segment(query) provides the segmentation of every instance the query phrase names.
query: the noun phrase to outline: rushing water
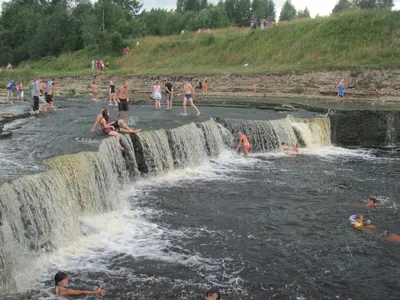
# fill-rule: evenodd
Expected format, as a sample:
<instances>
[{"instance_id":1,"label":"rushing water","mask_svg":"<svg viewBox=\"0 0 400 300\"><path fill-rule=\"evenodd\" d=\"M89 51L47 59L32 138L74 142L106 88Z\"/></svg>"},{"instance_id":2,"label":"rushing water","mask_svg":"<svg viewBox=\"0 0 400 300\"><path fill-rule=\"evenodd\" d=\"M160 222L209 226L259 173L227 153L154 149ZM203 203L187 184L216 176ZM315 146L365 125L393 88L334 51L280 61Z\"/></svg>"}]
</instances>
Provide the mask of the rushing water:
<instances>
[{"instance_id":1,"label":"rushing water","mask_svg":"<svg viewBox=\"0 0 400 300\"><path fill-rule=\"evenodd\" d=\"M46 299L55 272L62 270L70 274L72 287L94 289L100 286L107 291L106 299L199 299L204 297L204 291L214 285L219 286L225 299L398 299L400 295L399 245L390 243L377 236L370 236L352 231L347 220L352 213L367 213L381 231L400 233L400 218L397 207L398 184L400 160L397 151L347 150L330 146L330 123L328 118L283 118L271 121L241 120L230 118L218 120L222 125L211 120L143 133L131 140L126 136L121 140L126 150L122 155L115 140L111 138L101 141L98 151L58 156L45 161L48 170L40 174L24 176L0 187L1 228L0 275L3 291L18 291L20 299ZM246 132L253 147L250 157L246 159L231 150L238 138L233 134L239 130ZM370 211L358 206L371 192L390 202L390 207ZM296 157L287 157L278 150L282 141L290 145L300 142L305 146Z\"/></svg>"}]
</instances>

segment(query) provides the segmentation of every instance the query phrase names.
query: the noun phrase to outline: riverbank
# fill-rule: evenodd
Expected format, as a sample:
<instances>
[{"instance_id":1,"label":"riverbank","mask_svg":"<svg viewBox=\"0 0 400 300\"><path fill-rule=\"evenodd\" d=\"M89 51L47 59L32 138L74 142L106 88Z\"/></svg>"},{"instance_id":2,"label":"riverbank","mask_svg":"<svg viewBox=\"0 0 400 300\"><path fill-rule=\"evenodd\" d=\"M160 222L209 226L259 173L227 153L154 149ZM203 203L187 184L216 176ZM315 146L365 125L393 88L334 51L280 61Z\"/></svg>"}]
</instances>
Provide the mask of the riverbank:
<instances>
[{"instance_id":1,"label":"riverbank","mask_svg":"<svg viewBox=\"0 0 400 300\"><path fill-rule=\"evenodd\" d=\"M130 95L134 100L146 95L150 96L155 80L159 80L163 84L171 81L176 91L175 99L182 95L182 80L188 80L195 86L199 80L206 78L209 84L209 93L197 93L197 100L210 100L220 98L233 100L250 98L258 100L266 97L281 98L293 98L310 99L335 102L337 93L336 85L343 77L346 85L346 98L352 102L396 102L400 100L400 69L390 69L392 70L346 71L321 71L300 73L294 72L283 74L269 74L257 75L253 74L243 75L234 75L230 74L220 75L206 75L202 76L186 75L151 76L141 75L114 75L103 73L88 75L54 77L57 83L59 95L64 96L87 96L90 92L90 85L92 81L96 81L100 89L100 97L108 97L108 87L111 80L118 86L125 81L129 82Z\"/></svg>"}]
</instances>

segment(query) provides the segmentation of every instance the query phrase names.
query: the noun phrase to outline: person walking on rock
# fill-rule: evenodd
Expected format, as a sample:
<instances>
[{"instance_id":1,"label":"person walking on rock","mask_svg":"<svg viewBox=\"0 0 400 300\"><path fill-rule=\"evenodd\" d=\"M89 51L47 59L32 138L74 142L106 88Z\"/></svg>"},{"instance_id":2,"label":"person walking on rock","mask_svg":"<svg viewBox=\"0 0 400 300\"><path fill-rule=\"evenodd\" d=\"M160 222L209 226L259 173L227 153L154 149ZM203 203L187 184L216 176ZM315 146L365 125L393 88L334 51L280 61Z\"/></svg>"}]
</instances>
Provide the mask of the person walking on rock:
<instances>
[{"instance_id":1,"label":"person walking on rock","mask_svg":"<svg viewBox=\"0 0 400 300\"><path fill-rule=\"evenodd\" d=\"M128 91L128 82L125 82L123 85L118 88L117 96L117 100L119 108L119 113L118 111L117 119L119 119L121 112L124 112L124 116L123 119L126 123L128 119L128 113L129 109L128 102L129 104Z\"/></svg>"}]
</instances>

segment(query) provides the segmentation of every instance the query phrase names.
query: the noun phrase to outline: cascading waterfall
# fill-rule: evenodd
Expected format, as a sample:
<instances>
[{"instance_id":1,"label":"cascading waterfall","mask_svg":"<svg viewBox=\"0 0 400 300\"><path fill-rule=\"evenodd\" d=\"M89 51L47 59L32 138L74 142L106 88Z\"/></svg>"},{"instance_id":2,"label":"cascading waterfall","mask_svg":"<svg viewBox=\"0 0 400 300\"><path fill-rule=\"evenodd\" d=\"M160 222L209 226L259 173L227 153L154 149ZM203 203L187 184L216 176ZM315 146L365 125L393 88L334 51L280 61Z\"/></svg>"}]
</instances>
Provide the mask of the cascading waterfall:
<instances>
[{"instance_id":1,"label":"cascading waterfall","mask_svg":"<svg viewBox=\"0 0 400 300\"><path fill-rule=\"evenodd\" d=\"M276 120L269 121L271 124L273 128L280 145L284 142L287 146L293 147L295 146L297 142L297 138L291 124L290 120L287 118L284 119Z\"/></svg>"},{"instance_id":2,"label":"cascading waterfall","mask_svg":"<svg viewBox=\"0 0 400 300\"><path fill-rule=\"evenodd\" d=\"M224 145L224 143L220 128L219 128L217 122L216 124L214 120L210 120L205 122L200 123L201 128L204 133L205 140L206 142L206 146L208 150L208 154L212 157L216 157L222 152Z\"/></svg>"},{"instance_id":3,"label":"cascading waterfall","mask_svg":"<svg viewBox=\"0 0 400 300\"><path fill-rule=\"evenodd\" d=\"M170 146L174 160L174 163L177 168L181 168L189 166L195 166L199 164L207 159L207 155L204 134L202 129L198 128L194 122L190 124L181 126L177 128L173 129L167 131L168 138Z\"/></svg>"},{"instance_id":4,"label":"cascading waterfall","mask_svg":"<svg viewBox=\"0 0 400 300\"><path fill-rule=\"evenodd\" d=\"M41 253L55 249L69 241L75 239L80 235L79 218L84 215L91 214L96 214L114 209L119 199L115 195L117 175L110 159L100 152L84 152L76 154L59 156L44 161L51 169L41 174L25 176L0 186L0 200L1 216L0 237L3 242L0 246L0 281L0 292L21 291L28 288L30 278L21 278L26 273L18 271L28 268L30 263Z\"/></svg>"},{"instance_id":5,"label":"cascading waterfall","mask_svg":"<svg viewBox=\"0 0 400 300\"><path fill-rule=\"evenodd\" d=\"M271 121L255 121L228 119L211 120L197 124L193 123L169 130L159 130L144 132L137 135L121 135L121 143L125 149L122 153L117 142L113 137L102 140L98 152L83 152L76 154L58 156L44 161L49 171L33 175L28 175L0 186L0 293L23 291L31 286L28 282L33 278L23 278L24 273L20 271L29 267L29 263L35 260L39 254L56 249L81 235L80 220L81 216L98 214L114 209L118 204L118 182L137 177L141 173L159 174L172 170L174 166L179 168L198 165L210 157L217 157L227 145L232 150L236 131L240 130L248 136L255 152L278 150L282 141L291 146L297 142L295 128L308 147L330 146L330 123L328 118L296 119L286 119Z\"/></svg>"},{"instance_id":6,"label":"cascading waterfall","mask_svg":"<svg viewBox=\"0 0 400 300\"><path fill-rule=\"evenodd\" d=\"M248 137L249 141L252 146L252 151L262 152L265 151L271 151L275 150L279 148L279 143L278 139L270 122L268 121L256 121L252 120L232 119L217 119L218 121L229 130L232 134L236 135L236 131L241 131ZM237 136L234 141L234 142L238 141Z\"/></svg>"},{"instance_id":7,"label":"cascading waterfall","mask_svg":"<svg viewBox=\"0 0 400 300\"><path fill-rule=\"evenodd\" d=\"M331 146L331 138L330 121L329 117L317 117L313 118L294 118L291 124L296 131L300 134L299 139L303 141L305 145L302 145L308 148L318 148L322 147Z\"/></svg>"},{"instance_id":8,"label":"cascading waterfall","mask_svg":"<svg viewBox=\"0 0 400 300\"><path fill-rule=\"evenodd\" d=\"M161 129L162 130L149 131L140 133L139 135L134 137L134 141L135 153L138 166L139 170L144 173L160 173L168 171L172 169L174 165L172 156L168 141L168 137L165 130Z\"/></svg>"},{"instance_id":9,"label":"cascading waterfall","mask_svg":"<svg viewBox=\"0 0 400 300\"><path fill-rule=\"evenodd\" d=\"M387 118L387 122L386 141L385 140L387 147L396 147L397 131L394 124L395 122L395 114L394 112L390 112L386 114Z\"/></svg>"},{"instance_id":10,"label":"cascading waterfall","mask_svg":"<svg viewBox=\"0 0 400 300\"><path fill-rule=\"evenodd\" d=\"M130 177L134 178L139 176L140 174L136 160L135 151L132 141L132 140L128 134L121 134L121 144L125 149L124 153L123 151L123 156L125 160L127 170L128 170Z\"/></svg>"}]
</instances>

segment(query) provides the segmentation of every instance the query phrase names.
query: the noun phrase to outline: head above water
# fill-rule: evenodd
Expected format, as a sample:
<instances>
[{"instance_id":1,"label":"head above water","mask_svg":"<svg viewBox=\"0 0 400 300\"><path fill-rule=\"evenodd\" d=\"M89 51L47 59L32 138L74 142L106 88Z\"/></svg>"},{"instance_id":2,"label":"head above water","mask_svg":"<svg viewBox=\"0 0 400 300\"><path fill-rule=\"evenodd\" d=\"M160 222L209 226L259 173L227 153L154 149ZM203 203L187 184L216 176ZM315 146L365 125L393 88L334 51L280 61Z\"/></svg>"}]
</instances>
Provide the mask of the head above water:
<instances>
[{"instance_id":1,"label":"head above water","mask_svg":"<svg viewBox=\"0 0 400 300\"><path fill-rule=\"evenodd\" d=\"M369 195L368 201L371 202L376 203L377 201L377 199L375 195L371 195L370 197Z\"/></svg>"},{"instance_id":2,"label":"head above water","mask_svg":"<svg viewBox=\"0 0 400 300\"><path fill-rule=\"evenodd\" d=\"M359 214L357 214L355 218L356 221L360 223L364 222L363 221L363 215Z\"/></svg>"},{"instance_id":3,"label":"head above water","mask_svg":"<svg viewBox=\"0 0 400 300\"><path fill-rule=\"evenodd\" d=\"M64 272L58 272L55 276L54 278L55 282L55 286L59 286L64 287L67 285L68 281L68 275Z\"/></svg>"},{"instance_id":4,"label":"head above water","mask_svg":"<svg viewBox=\"0 0 400 300\"><path fill-rule=\"evenodd\" d=\"M237 135L240 137L244 134L240 131L237 131Z\"/></svg>"},{"instance_id":5,"label":"head above water","mask_svg":"<svg viewBox=\"0 0 400 300\"><path fill-rule=\"evenodd\" d=\"M219 290L217 289L219 288L214 287L210 289L206 292L206 296L205 299L208 300L219 300L221 299Z\"/></svg>"},{"instance_id":6,"label":"head above water","mask_svg":"<svg viewBox=\"0 0 400 300\"><path fill-rule=\"evenodd\" d=\"M281 145L284 146L285 144L285 142L282 142Z\"/></svg>"}]
</instances>

